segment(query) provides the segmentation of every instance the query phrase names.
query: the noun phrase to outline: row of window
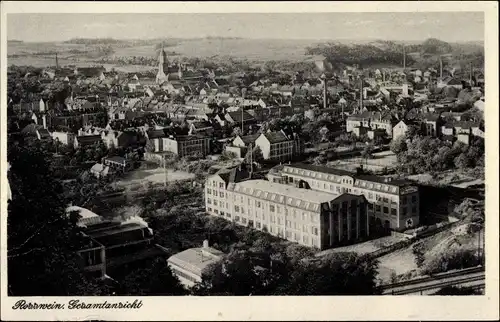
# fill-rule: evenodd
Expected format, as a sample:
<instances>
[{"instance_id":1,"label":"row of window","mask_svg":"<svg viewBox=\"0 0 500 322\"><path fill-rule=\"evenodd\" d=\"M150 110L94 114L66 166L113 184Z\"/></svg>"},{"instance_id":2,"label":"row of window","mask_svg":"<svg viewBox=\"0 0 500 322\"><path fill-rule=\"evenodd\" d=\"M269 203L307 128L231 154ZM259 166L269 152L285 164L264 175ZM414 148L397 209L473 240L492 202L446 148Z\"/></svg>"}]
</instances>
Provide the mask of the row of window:
<instances>
[{"instance_id":1,"label":"row of window","mask_svg":"<svg viewBox=\"0 0 500 322\"><path fill-rule=\"evenodd\" d=\"M213 190L209 188L207 188L206 192L208 195L212 195L211 194L217 197L218 196L222 198L226 197L225 196L225 193L222 191L215 190L215 189Z\"/></svg>"},{"instance_id":2,"label":"row of window","mask_svg":"<svg viewBox=\"0 0 500 322\"><path fill-rule=\"evenodd\" d=\"M282 227L278 227L271 225L268 228L268 225L264 223L258 221L248 220L244 217L240 217L239 215L235 215L233 220L237 223L245 224L250 223L254 228L267 230L271 233L276 233L280 237L284 237L283 234L284 231ZM300 232L300 227L302 227L302 233L307 235L311 234L313 236L319 236L319 227L310 227L306 225L300 225L296 223L293 223L293 229L291 221L287 221L287 227L296 231L297 233ZM213 212L218 215L228 218L232 218L230 213L219 212L218 209L214 209ZM212 208L207 208L208 212L212 212ZM287 229L287 234L292 232Z\"/></svg>"},{"instance_id":3,"label":"row of window","mask_svg":"<svg viewBox=\"0 0 500 322\"><path fill-rule=\"evenodd\" d=\"M389 207L378 205L373 206L375 205L369 203L368 205L368 209L372 212L374 208L376 212L381 212L385 214L389 214ZM393 216L397 216L397 209L393 208L390 208L390 214ZM408 212L407 207L403 207L401 212L402 216L406 216ZM416 215L417 211L417 206L412 206L411 209L411 213Z\"/></svg>"},{"instance_id":4,"label":"row of window","mask_svg":"<svg viewBox=\"0 0 500 322\"><path fill-rule=\"evenodd\" d=\"M171 267L172 270L174 274L185 279L190 281L194 283L198 282L199 281L195 278L179 270L174 267Z\"/></svg>"},{"instance_id":5,"label":"row of window","mask_svg":"<svg viewBox=\"0 0 500 322\"><path fill-rule=\"evenodd\" d=\"M220 189L224 189L225 188L225 184L222 182L218 182L215 180L211 180L213 181L208 181L207 184L209 186L215 187Z\"/></svg>"}]
</instances>

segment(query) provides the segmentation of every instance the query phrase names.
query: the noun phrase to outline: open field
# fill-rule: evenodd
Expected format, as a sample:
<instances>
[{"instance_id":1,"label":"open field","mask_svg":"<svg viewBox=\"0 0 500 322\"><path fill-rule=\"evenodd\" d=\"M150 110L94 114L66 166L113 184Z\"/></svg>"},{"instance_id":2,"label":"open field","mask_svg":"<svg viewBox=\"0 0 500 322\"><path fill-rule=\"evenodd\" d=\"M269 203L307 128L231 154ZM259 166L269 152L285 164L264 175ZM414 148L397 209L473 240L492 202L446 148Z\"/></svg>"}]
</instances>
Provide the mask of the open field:
<instances>
[{"instance_id":1,"label":"open field","mask_svg":"<svg viewBox=\"0 0 500 322\"><path fill-rule=\"evenodd\" d=\"M416 181L423 184L434 184L449 185L454 186L460 188L467 188L468 186L484 184L484 180L475 177L459 171L450 171L452 170L440 173L437 178L433 178L430 174L420 174L409 176L408 179Z\"/></svg>"},{"instance_id":2,"label":"open field","mask_svg":"<svg viewBox=\"0 0 500 322\"><path fill-rule=\"evenodd\" d=\"M155 184L160 184L164 183L165 177L165 173L163 168L157 168L153 169L140 169L133 171L129 173L115 184L119 187L134 186L149 184L147 183ZM194 174L175 170L171 169L167 169L167 182L186 180L194 179L195 175Z\"/></svg>"},{"instance_id":3,"label":"open field","mask_svg":"<svg viewBox=\"0 0 500 322\"><path fill-rule=\"evenodd\" d=\"M314 40L268 39L180 39L177 44L164 48L168 52L174 52L184 57L216 58L229 57L260 61L278 60L301 61L308 58L305 54L305 48L313 44ZM39 56L40 57L26 56L31 54L58 52L61 65L74 64L73 60L64 60L67 55L81 60L92 61L85 52L78 55L71 54L70 50L87 51L93 47L80 44L52 43L8 43L8 55L21 55L21 57L9 58L8 65L30 65L44 67L55 64L54 58ZM111 56L136 56L153 57L157 55L154 45L141 45L131 46L112 46L115 52Z\"/></svg>"},{"instance_id":4,"label":"open field","mask_svg":"<svg viewBox=\"0 0 500 322\"><path fill-rule=\"evenodd\" d=\"M334 167L347 170L349 171L353 171L361 165L362 165L364 169L372 171L380 171L386 168L390 169L391 167L395 166L397 162L397 159L393 152L387 151L376 153L373 154L374 158L372 159L364 159L360 157L357 157L346 159L337 160L329 162L328 165Z\"/></svg>"}]
</instances>

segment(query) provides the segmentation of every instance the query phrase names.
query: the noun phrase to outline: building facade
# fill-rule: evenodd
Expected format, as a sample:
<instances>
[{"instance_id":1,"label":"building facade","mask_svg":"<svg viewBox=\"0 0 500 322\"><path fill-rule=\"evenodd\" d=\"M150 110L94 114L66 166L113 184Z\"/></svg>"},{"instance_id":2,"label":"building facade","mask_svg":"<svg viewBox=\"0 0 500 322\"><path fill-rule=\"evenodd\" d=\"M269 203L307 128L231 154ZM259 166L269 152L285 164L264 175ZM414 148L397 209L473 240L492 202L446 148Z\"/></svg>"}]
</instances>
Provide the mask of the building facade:
<instances>
[{"instance_id":1,"label":"building facade","mask_svg":"<svg viewBox=\"0 0 500 322\"><path fill-rule=\"evenodd\" d=\"M386 178L369 175L358 175L345 171L327 167L302 164L285 165L279 173L269 174L269 181L279 182L308 188L312 190L336 194L348 193L355 195L363 195L368 202L368 213L371 227L381 227L385 229L402 230L419 225L420 209L419 205L420 201L418 187L408 182L400 180L391 180Z\"/></svg>"},{"instance_id":2,"label":"building facade","mask_svg":"<svg viewBox=\"0 0 500 322\"><path fill-rule=\"evenodd\" d=\"M367 202L363 196L345 193L336 195L270 182L266 180L247 180L239 182L232 182L220 174L216 174L206 179L205 192L206 211L211 215L220 217L240 225L249 227L266 232L278 237L293 241L305 246L323 249L355 242L367 237L370 233L367 212Z\"/></svg>"}]
</instances>

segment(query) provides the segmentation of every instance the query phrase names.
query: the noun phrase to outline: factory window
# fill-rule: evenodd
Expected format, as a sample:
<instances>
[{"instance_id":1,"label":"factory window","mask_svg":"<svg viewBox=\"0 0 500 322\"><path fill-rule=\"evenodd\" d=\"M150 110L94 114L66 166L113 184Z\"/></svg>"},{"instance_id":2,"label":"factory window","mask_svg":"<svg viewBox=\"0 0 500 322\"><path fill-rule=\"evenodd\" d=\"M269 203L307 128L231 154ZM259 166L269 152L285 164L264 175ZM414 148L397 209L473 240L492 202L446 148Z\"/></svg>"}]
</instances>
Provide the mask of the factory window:
<instances>
[{"instance_id":1,"label":"factory window","mask_svg":"<svg viewBox=\"0 0 500 322\"><path fill-rule=\"evenodd\" d=\"M247 219L243 217L242 218L242 223L245 224L247 223Z\"/></svg>"},{"instance_id":2,"label":"factory window","mask_svg":"<svg viewBox=\"0 0 500 322\"><path fill-rule=\"evenodd\" d=\"M217 190L214 190L213 192L214 196L218 196Z\"/></svg>"},{"instance_id":3,"label":"factory window","mask_svg":"<svg viewBox=\"0 0 500 322\"><path fill-rule=\"evenodd\" d=\"M237 223L238 222L240 221L240 217L239 216L235 216L234 219Z\"/></svg>"},{"instance_id":4,"label":"factory window","mask_svg":"<svg viewBox=\"0 0 500 322\"><path fill-rule=\"evenodd\" d=\"M224 193L222 192L219 193L220 197L224 197Z\"/></svg>"},{"instance_id":5,"label":"factory window","mask_svg":"<svg viewBox=\"0 0 500 322\"><path fill-rule=\"evenodd\" d=\"M261 227L261 223L260 222L256 222L256 228L260 229Z\"/></svg>"},{"instance_id":6,"label":"factory window","mask_svg":"<svg viewBox=\"0 0 500 322\"><path fill-rule=\"evenodd\" d=\"M396 216L397 214L397 209L392 208L391 210L391 214L392 216Z\"/></svg>"},{"instance_id":7,"label":"factory window","mask_svg":"<svg viewBox=\"0 0 500 322\"><path fill-rule=\"evenodd\" d=\"M234 206L235 212L239 212L239 206L236 205Z\"/></svg>"},{"instance_id":8,"label":"factory window","mask_svg":"<svg viewBox=\"0 0 500 322\"><path fill-rule=\"evenodd\" d=\"M417 208L418 207L414 206L412 208L412 213L416 214L415 213L417 212Z\"/></svg>"},{"instance_id":9,"label":"factory window","mask_svg":"<svg viewBox=\"0 0 500 322\"><path fill-rule=\"evenodd\" d=\"M389 212L389 208L387 207L383 207L383 213L388 214Z\"/></svg>"},{"instance_id":10,"label":"factory window","mask_svg":"<svg viewBox=\"0 0 500 322\"><path fill-rule=\"evenodd\" d=\"M313 227L312 229L312 233L317 236L318 236L318 228L317 227Z\"/></svg>"},{"instance_id":11,"label":"factory window","mask_svg":"<svg viewBox=\"0 0 500 322\"><path fill-rule=\"evenodd\" d=\"M211 189L207 188L207 194L211 194Z\"/></svg>"},{"instance_id":12,"label":"factory window","mask_svg":"<svg viewBox=\"0 0 500 322\"><path fill-rule=\"evenodd\" d=\"M381 210L381 206L380 205L376 205L376 209L375 207L376 212L380 212Z\"/></svg>"},{"instance_id":13,"label":"factory window","mask_svg":"<svg viewBox=\"0 0 500 322\"><path fill-rule=\"evenodd\" d=\"M212 212L212 208L208 207L207 210L208 208L208 212Z\"/></svg>"},{"instance_id":14,"label":"factory window","mask_svg":"<svg viewBox=\"0 0 500 322\"><path fill-rule=\"evenodd\" d=\"M414 194L412 197L412 201L414 204L417 200L416 196Z\"/></svg>"},{"instance_id":15,"label":"factory window","mask_svg":"<svg viewBox=\"0 0 500 322\"><path fill-rule=\"evenodd\" d=\"M275 206L274 205L270 205L269 208L271 212L275 212Z\"/></svg>"},{"instance_id":16,"label":"factory window","mask_svg":"<svg viewBox=\"0 0 500 322\"><path fill-rule=\"evenodd\" d=\"M216 207L218 205L217 200L214 200L213 203Z\"/></svg>"},{"instance_id":17,"label":"factory window","mask_svg":"<svg viewBox=\"0 0 500 322\"><path fill-rule=\"evenodd\" d=\"M402 215L405 216L407 215L407 209L405 206L402 210Z\"/></svg>"},{"instance_id":18,"label":"factory window","mask_svg":"<svg viewBox=\"0 0 500 322\"><path fill-rule=\"evenodd\" d=\"M208 198L207 201L208 204L211 204L212 202L210 198Z\"/></svg>"},{"instance_id":19,"label":"factory window","mask_svg":"<svg viewBox=\"0 0 500 322\"><path fill-rule=\"evenodd\" d=\"M390 200L386 197L383 197L382 199L384 203L388 203L389 201Z\"/></svg>"},{"instance_id":20,"label":"factory window","mask_svg":"<svg viewBox=\"0 0 500 322\"><path fill-rule=\"evenodd\" d=\"M403 196L402 199L402 203L404 206L407 202L407 200L406 196Z\"/></svg>"}]
</instances>

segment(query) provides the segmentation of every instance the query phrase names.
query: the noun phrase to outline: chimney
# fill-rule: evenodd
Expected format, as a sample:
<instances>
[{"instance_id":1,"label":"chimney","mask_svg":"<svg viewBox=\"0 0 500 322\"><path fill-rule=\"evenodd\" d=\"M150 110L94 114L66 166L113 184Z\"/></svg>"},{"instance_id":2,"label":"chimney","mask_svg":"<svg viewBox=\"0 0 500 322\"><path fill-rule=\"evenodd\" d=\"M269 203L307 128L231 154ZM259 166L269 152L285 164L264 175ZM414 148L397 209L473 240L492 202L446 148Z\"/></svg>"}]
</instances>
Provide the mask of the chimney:
<instances>
[{"instance_id":1,"label":"chimney","mask_svg":"<svg viewBox=\"0 0 500 322\"><path fill-rule=\"evenodd\" d=\"M442 57L440 56L440 77L441 81L443 77L443 66Z\"/></svg>"},{"instance_id":2,"label":"chimney","mask_svg":"<svg viewBox=\"0 0 500 322\"><path fill-rule=\"evenodd\" d=\"M406 56L405 47L403 43L403 69L407 68L406 67Z\"/></svg>"}]
</instances>

